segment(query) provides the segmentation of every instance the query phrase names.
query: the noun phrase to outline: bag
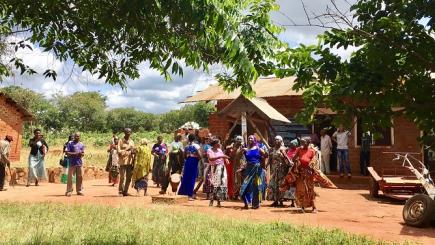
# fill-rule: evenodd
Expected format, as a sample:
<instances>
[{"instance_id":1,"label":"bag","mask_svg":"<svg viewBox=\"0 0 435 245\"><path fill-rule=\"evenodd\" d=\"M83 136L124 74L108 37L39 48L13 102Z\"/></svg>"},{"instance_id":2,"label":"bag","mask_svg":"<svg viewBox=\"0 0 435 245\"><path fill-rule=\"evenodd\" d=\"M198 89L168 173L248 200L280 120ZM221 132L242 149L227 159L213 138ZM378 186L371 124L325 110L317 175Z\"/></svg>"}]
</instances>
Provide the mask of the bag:
<instances>
[{"instance_id":1,"label":"bag","mask_svg":"<svg viewBox=\"0 0 435 245\"><path fill-rule=\"evenodd\" d=\"M67 160L66 162L64 158L61 158L59 161L59 165L65 168L67 167Z\"/></svg>"}]
</instances>

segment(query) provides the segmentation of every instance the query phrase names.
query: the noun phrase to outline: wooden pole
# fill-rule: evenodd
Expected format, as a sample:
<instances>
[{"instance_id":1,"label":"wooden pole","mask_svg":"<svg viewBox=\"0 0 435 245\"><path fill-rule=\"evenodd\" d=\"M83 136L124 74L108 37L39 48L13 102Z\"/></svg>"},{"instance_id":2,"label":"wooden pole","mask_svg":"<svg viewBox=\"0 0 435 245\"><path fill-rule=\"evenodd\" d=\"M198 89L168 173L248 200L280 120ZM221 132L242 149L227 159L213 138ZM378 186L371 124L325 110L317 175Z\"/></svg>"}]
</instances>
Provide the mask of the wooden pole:
<instances>
[{"instance_id":1,"label":"wooden pole","mask_svg":"<svg viewBox=\"0 0 435 245\"><path fill-rule=\"evenodd\" d=\"M241 129L242 137L244 138L244 142L247 142L247 117L246 112L242 112L241 117Z\"/></svg>"},{"instance_id":2,"label":"wooden pole","mask_svg":"<svg viewBox=\"0 0 435 245\"><path fill-rule=\"evenodd\" d=\"M233 124L231 128L230 129L228 134L231 135L232 132L235 128L236 127L239 120L240 119L236 119Z\"/></svg>"},{"instance_id":3,"label":"wooden pole","mask_svg":"<svg viewBox=\"0 0 435 245\"><path fill-rule=\"evenodd\" d=\"M269 147L267 140L265 139L260 131L256 125L251 119L250 117L247 117L247 119L251 124L260 137L264 142L264 143L268 149L270 149L270 145Z\"/></svg>"}]
</instances>

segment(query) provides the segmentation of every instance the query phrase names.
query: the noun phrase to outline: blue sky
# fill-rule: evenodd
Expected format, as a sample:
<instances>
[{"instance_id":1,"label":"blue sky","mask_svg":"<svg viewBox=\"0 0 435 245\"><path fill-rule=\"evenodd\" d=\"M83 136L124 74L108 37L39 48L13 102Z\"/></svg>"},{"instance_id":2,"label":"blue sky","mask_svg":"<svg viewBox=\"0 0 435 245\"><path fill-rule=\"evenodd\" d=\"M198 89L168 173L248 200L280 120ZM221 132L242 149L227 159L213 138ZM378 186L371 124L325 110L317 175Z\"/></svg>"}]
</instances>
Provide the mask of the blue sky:
<instances>
[{"instance_id":1,"label":"blue sky","mask_svg":"<svg viewBox=\"0 0 435 245\"><path fill-rule=\"evenodd\" d=\"M80 69L74 69L73 62L59 62L49 53L44 53L36 47L32 50L20 51L19 55L24 59L25 63L39 71L43 71L48 68L53 69L58 73L58 78L55 82L51 79L46 79L40 75L26 76L17 75L4 81L0 86L18 85L34 90L43 94L48 98L57 93L66 95L79 91L98 91L107 97L107 104L109 108L124 107L132 107L146 112L157 113L163 113L181 106L180 102L189 96L215 82L213 77L217 70L210 74L185 68L183 77L174 76L172 81L167 81L157 72L148 68L148 63L140 64L140 79L127 81L127 89L123 90L118 86L109 85L87 73L82 73ZM277 0L281 10L272 14L272 19L278 24L291 24L291 22L306 24L307 20L300 0ZM316 43L316 36L324 29L313 27L286 27L286 30L278 36L292 47L296 47L299 43L310 44ZM303 0L309 10L318 13L324 10L329 0ZM349 51L343 50L336 51L344 57L348 56ZM344 9L349 6L342 0L336 0ZM22 39L22 35L15 38Z\"/></svg>"}]
</instances>

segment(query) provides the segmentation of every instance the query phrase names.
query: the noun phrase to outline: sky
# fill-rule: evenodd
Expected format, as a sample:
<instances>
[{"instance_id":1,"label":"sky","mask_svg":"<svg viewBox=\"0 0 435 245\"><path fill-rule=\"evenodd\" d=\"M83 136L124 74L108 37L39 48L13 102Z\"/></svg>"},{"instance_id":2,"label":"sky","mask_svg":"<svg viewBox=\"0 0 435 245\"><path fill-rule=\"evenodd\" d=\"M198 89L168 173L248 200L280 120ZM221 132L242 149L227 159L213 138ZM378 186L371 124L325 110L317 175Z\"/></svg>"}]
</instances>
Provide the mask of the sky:
<instances>
[{"instance_id":1,"label":"sky","mask_svg":"<svg viewBox=\"0 0 435 245\"><path fill-rule=\"evenodd\" d=\"M97 91L107 97L107 104L109 108L132 107L142 111L160 114L180 107L184 104L180 104L186 97L190 96L216 82L213 77L218 69L212 69L210 74L184 67L184 77L174 75L172 81L167 81L156 71L148 68L148 63L140 64L140 78L135 80L127 80L127 89L107 84L88 73L82 73L80 69L76 68L72 62L58 62L52 54L43 52L36 47L32 50L19 50L17 56L22 57L26 64L41 73L47 69L53 69L59 74L55 82L50 78L45 78L41 75L16 75L1 83L0 87L16 85L28 88L40 93L49 98L55 94L68 95L78 91ZM277 0L280 10L271 14L272 19L277 25L307 24L307 18L301 0ZM316 36L326 30L318 27L304 27L286 26L284 32L280 34L279 38L288 43L291 47L295 47L301 43L306 44L316 44ZM309 14L324 12L331 0L302 0ZM345 0L336 0L339 7L344 10L350 8ZM339 55L346 58L352 50L335 50ZM19 36L15 38L24 38Z\"/></svg>"}]
</instances>

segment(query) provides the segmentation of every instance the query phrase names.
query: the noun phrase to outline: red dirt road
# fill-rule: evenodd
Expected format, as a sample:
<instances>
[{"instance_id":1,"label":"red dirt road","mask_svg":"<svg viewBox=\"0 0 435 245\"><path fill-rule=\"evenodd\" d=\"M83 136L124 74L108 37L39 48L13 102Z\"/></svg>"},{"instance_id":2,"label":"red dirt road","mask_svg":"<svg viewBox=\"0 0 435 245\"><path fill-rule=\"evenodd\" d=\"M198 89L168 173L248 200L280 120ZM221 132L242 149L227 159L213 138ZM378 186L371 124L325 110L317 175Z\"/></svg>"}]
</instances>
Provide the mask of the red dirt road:
<instances>
[{"instance_id":1,"label":"red dirt road","mask_svg":"<svg viewBox=\"0 0 435 245\"><path fill-rule=\"evenodd\" d=\"M314 214L308 213L300 214L293 208L275 208L265 207L271 202L264 202L262 207L257 210L242 210L243 203L225 201L222 208L208 207L208 201L201 198L192 202L171 206L172 210L176 211L190 210L233 219L245 219L260 222L278 221L295 224L301 224L329 228L338 228L350 233L362 234L372 238L399 242L410 241L423 244L435 244L435 227L420 229L404 226L401 213L403 205L385 198L371 200L368 196L368 191L360 190L336 190L316 188L319 195L317 199L318 213ZM108 186L105 180L93 180L84 182L85 196L73 196L68 198L64 196L65 185L45 183L37 187L16 186L5 192L0 192L0 201L42 202L46 201L68 203L78 203L120 206L150 207L158 204L152 204L150 196L117 197L117 188ZM158 193L158 188L149 188L148 195L154 195ZM132 188L130 193L135 193Z\"/></svg>"}]
</instances>

